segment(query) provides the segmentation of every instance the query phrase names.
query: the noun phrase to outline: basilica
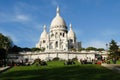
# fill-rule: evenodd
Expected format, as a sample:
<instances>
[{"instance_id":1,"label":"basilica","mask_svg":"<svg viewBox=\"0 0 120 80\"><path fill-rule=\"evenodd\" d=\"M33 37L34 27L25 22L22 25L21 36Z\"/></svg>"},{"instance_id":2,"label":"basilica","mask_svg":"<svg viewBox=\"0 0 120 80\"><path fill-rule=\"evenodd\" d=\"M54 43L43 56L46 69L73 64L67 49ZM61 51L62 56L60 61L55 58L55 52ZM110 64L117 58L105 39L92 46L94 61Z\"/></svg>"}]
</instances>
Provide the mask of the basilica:
<instances>
[{"instance_id":1,"label":"basilica","mask_svg":"<svg viewBox=\"0 0 120 80\"><path fill-rule=\"evenodd\" d=\"M53 19L51 23L49 32L46 31L46 25L44 25L43 32L41 34L40 39L38 43L36 45L37 48L44 48L45 50L45 51L49 52L53 51L51 52L56 51L66 51L74 49L77 50L81 47L81 42L77 42L75 33L72 28L72 24L69 25L70 28L68 32L68 28L65 21L60 15L60 8L58 7L57 6L56 15Z\"/></svg>"},{"instance_id":2,"label":"basilica","mask_svg":"<svg viewBox=\"0 0 120 80\"><path fill-rule=\"evenodd\" d=\"M19 52L19 54L8 54L8 58L12 58L13 56L13 59L8 59L11 61L18 61L18 62L22 60L23 62L27 62L25 61L28 60L28 62L33 63L34 61L35 60L39 58L39 59L49 61L47 60L52 60L57 57L58 58L61 60L67 60L75 58L79 59L78 60L78 61L82 59L83 60L87 60L85 59L90 60L95 59L95 55L98 54L102 55L103 57L107 57L108 55L108 53L106 52L88 51L78 51L79 48L81 48L81 42L78 42L74 31L73 31L71 23L69 26L69 30L68 28L65 21L60 15L60 11L59 7L57 7L56 14L56 15L53 19L50 25L50 29L48 33L46 30L46 26L44 24L43 31L40 36L40 38L37 44L36 43L36 47L42 49L42 48L46 50L44 51L27 52Z\"/></svg>"}]
</instances>

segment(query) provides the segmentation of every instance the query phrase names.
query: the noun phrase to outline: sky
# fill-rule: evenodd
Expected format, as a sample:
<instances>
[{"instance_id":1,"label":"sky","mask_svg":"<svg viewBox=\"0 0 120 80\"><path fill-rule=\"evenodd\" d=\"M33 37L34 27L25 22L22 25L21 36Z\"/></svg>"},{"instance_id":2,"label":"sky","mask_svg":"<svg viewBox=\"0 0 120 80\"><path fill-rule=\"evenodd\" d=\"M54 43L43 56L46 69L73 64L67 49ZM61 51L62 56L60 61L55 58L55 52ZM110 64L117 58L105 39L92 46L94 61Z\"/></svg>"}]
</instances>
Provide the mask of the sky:
<instances>
[{"instance_id":1,"label":"sky","mask_svg":"<svg viewBox=\"0 0 120 80\"><path fill-rule=\"evenodd\" d=\"M28 47L30 48L35 47L36 43L38 43L41 33L42 33L44 24L47 26L47 31L49 32L50 25L52 20L56 15L56 9L58 5L60 9L60 14L64 19L67 25L69 31L69 25L71 22L73 30L76 34L77 38L77 41L81 41L82 43L82 47L86 48L87 47L106 48L106 43L109 43L113 38L119 45L120 41L120 0L0 0L0 33L1 33L7 36L11 37L15 45L22 47Z\"/></svg>"}]
</instances>

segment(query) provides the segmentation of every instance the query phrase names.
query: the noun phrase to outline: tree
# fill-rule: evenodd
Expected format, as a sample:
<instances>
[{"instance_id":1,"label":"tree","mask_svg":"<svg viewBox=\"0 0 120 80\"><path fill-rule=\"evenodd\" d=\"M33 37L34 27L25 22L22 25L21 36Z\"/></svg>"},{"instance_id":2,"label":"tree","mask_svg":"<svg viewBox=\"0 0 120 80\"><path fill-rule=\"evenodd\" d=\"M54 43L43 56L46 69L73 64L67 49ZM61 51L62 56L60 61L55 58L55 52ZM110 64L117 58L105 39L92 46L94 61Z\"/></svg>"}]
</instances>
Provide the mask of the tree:
<instances>
[{"instance_id":1,"label":"tree","mask_svg":"<svg viewBox=\"0 0 120 80\"><path fill-rule=\"evenodd\" d=\"M98 48L97 51L104 51L106 49L102 48Z\"/></svg>"},{"instance_id":2,"label":"tree","mask_svg":"<svg viewBox=\"0 0 120 80\"><path fill-rule=\"evenodd\" d=\"M89 47L85 49L88 51L92 50L96 51L98 49L94 47Z\"/></svg>"},{"instance_id":3,"label":"tree","mask_svg":"<svg viewBox=\"0 0 120 80\"><path fill-rule=\"evenodd\" d=\"M7 61L6 63L7 59L7 55L8 49L12 47L13 45L13 43L11 39L9 38L11 37L5 36L4 35L0 33L0 48L1 52L0 56L4 56L2 57L1 58L1 62L2 60L4 65L6 65ZM5 50L5 51L4 52L4 50Z\"/></svg>"},{"instance_id":4,"label":"tree","mask_svg":"<svg viewBox=\"0 0 120 80\"><path fill-rule=\"evenodd\" d=\"M13 43L10 37L6 36L4 36L4 35L0 33L0 48L2 48L6 50L7 50L13 46Z\"/></svg>"},{"instance_id":5,"label":"tree","mask_svg":"<svg viewBox=\"0 0 120 80\"><path fill-rule=\"evenodd\" d=\"M31 49L27 47L23 48L22 47L22 51L28 52L26 51L31 51Z\"/></svg>"},{"instance_id":6,"label":"tree","mask_svg":"<svg viewBox=\"0 0 120 80\"><path fill-rule=\"evenodd\" d=\"M110 44L109 42L109 46L110 56L112 57L116 57L120 54L119 53L118 51L119 47L115 41L113 40L111 40Z\"/></svg>"},{"instance_id":7,"label":"tree","mask_svg":"<svg viewBox=\"0 0 120 80\"><path fill-rule=\"evenodd\" d=\"M85 49L85 48L79 48L78 51L86 50Z\"/></svg>"},{"instance_id":8,"label":"tree","mask_svg":"<svg viewBox=\"0 0 120 80\"><path fill-rule=\"evenodd\" d=\"M9 49L9 52L12 53L17 53L22 51L22 48L17 46L18 45L14 45L13 47Z\"/></svg>"},{"instance_id":9,"label":"tree","mask_svg":"<svg viewBox=\"0 0 120 80\"><path fill-rule=\"evenodd\" d=\"M32 52L37 51L41 51L41 49L39 48L37 48L33 47L35 48L31 48L31 51L34 51Z\"/></svg>"},{"instance_id":10,"label":"tree","mask_svg":"<svg viewBox=\"0 0 120 80\"><path fill-rule=\"evenodd\" d=\"M5 58L5 51L6 53L5 49L1 49L0 47L0 66L1 68L4 63L3 61Z\"/></svg>"}]
</instances>

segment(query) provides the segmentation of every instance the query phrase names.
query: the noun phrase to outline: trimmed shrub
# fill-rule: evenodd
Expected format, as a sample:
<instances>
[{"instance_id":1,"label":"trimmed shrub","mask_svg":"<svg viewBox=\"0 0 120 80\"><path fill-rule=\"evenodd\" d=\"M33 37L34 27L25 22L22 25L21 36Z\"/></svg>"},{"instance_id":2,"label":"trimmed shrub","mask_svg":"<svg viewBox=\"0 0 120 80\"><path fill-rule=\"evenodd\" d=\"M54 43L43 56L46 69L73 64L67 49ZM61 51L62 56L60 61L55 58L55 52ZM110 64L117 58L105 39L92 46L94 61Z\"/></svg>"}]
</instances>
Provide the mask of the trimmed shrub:
<instances>
[{"instance_id":1,"label":"trimmed shrub","mask_svg":"<svg viewBox=\"0 0 120 80\"><path fill-rule=\"evenodd\" d=\"M55 61L59 61L61 59L58 57L56 57L51 60Z\"/></svg>"},{"instance_id":2,"label":"trimmed shrub","mask_svg":"<svg viewBox=\"0 0 120 80\"><path fill-rule=\"evenodd\" d=\"M41 59L37 58L39 59L35 59L34 62L34 63L39 62L41 62Z\"/></svg>"}]
</instances>

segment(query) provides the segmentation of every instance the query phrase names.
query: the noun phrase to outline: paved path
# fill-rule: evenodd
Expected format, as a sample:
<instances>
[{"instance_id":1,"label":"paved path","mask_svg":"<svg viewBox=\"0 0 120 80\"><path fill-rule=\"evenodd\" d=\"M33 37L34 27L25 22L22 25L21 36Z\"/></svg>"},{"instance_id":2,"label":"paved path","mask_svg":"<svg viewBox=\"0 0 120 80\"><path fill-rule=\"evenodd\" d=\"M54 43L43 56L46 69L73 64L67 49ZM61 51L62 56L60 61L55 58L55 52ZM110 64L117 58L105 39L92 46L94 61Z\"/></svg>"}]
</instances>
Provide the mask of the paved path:
<instances>
[{"instance_id":1,"label":"paved path","mask_svg":"<svg viewBox=\"0 0 120 80\"><path fill-rule=\"evenodd\" d=\"M0 73L1 73L9 69L10 67L11 66L7 66L5 67L0 67Z\"/></svg>"},{"instance_id":2,"label":"paved path","mask_svg":"<svg viewBox=\"0 0 120 80\"><path fill-rule=\"evenodd\" d=\"M111 70L113 70L119 73L120 73L120 64L102 64L101 66L105 67Z\"/></svg>"}]
</instances>

